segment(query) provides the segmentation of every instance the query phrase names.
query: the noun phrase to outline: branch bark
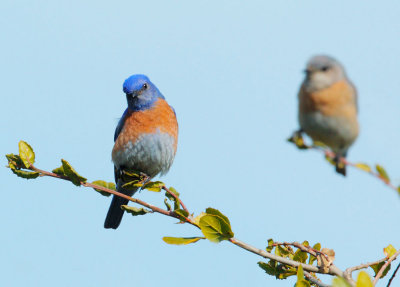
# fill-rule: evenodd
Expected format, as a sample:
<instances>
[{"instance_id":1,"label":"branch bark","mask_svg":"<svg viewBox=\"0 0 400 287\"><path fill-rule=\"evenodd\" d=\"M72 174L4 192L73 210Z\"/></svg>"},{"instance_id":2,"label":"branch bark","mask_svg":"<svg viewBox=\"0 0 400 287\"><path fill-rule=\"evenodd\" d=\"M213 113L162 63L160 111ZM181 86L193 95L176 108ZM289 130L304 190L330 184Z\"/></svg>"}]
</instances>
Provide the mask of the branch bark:
<instances>
[{"instance_id":1,"label":"branch bark","mask_svg":"<svg viewBox=\"0 0 400 287\"><path fill-rule=\"evenodd\" d=\"M384 271L392 261L396 259L399 256L400 252L400 248L395 254L390 257L387 261L381 268L375 277L374 282L373 280L373 285L375 286L382 275Z\"/></svg>"},{"instance_id":2,"label":"branch bark","mask_svg":"<svg viewBox=\"0 0 400 287\"><path fill-rule=\"evenodd\" d=\"M278 256L261 249L256 248L235 238L230 238L230 242L248 251L265 258L274 260L281 263L292 266L297 267L301 265L305 271L316 273L321 273L319 267L303 263L286 258ZM343 277L343 272L339 268L332 264L329 268L328 274Z\"/></svg>"},{"instance_id":3,"label":"branch bark","mask_svg":"<svg viewBox=\"0 0 400 287\"><path fill-rule=\"evenodd\" d=\"M320 287L331 287L331 286L322 282L318 279L314 277L308 272L303 270L304 276L305 274L306 279Z\"/></svg>"},{"instance_id":4,"label":"branch bark","mask_svg":"<svg viewBox=\"0 0 400 287\"><path fill-rule=\"evenodd\" d=\"M235 245L245 250L267 259L274 260L282 264L294 267L302 266L307 280L321 287L327 287L329 286L311 275L310 273L327 274L335 276L343 277L353 286L355 286L355 282L352 278L352 272L368 267L374 264L382 262L386 260L386 258L377 261L356 266L346 269L344 272L333 264L329 265L328 271L323 271L320 267L300 262L276 255L266 251L252 246L235 238L232 238L228 240ZM118 196L145 207L156 213L162 214L177 219L183 218L173 211L168 211L138 199L126 195L117 191L87 182L81 182L82 186L93 188ZM326 257L327 255L322 252L296 242L289 243L285 242L283 243L274 243L277 245L281 244L286 245L291 245L316 257L318 255L322 255ZM39 169L31 165L29 169L40 173L40 176L48 176L65 180L72 181L68 177ZM387 260L387 261L383 267L379 271L374 281L374 285L379 280L387 266L400 255L400 250ZM181 207L190 214L189 211L180 198L173 193L164 185L162 188L180 202ZM187 218L186 222L199 228L199 226ZM345 162L346 165L355 165L350 163ZM395 273L391 276L394 277Z\"/></svg>"},{"instance_id":5,"label":"branch bark","mask_svg":"<svg viewBox=\"0 0 400 287\"><path fill-rule=\"evenodd\" d=\"M370 267L372 265L378 264L388 259L386 257L384 258L374 262L370 262L368 263L362 264L352 267L347 268L344 272L343 276L347 281L355 283L354 279L352 277L352 272L366 268Z\"/></svg>"}]
</instances>

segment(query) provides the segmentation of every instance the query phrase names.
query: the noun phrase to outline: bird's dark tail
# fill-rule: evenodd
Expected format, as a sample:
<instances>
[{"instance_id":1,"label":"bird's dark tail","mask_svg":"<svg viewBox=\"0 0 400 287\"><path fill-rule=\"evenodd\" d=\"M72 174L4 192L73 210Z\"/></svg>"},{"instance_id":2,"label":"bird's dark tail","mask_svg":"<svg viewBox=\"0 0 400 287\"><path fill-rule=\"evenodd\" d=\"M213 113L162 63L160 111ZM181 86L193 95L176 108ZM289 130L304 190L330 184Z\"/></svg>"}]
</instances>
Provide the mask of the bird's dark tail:
<instances>
[{"instance_id":1,"label":"bird's dark tail","mask_svg":"<svg viewBox=\"0 0 400 287\"><path fill-rule=\"evenodd\" d=\"M109 228L116 229L117 229L122 219L124 212L125 211L121 209L121 205L126 205L128 202L128 200L123 198L118 197L114 195L104 223L104 228L109 229Z\"/></svg>"},{"instance_id":2,"label":"bird's dark tail","mask_svg":"<svg viewBox=\"0 0 400 287\"><path fill-rule=\"evenodd\" d=\"M128 200L114 195L110 206L104 223L104 228L108 229L112 228L113 229L117 229L121 222L124 212L125 211L121 209L121 205L125 205L130 201ZM117 190L122 193L132 196L137 190L126 191L118 186L117 185Z\"/></svg>"},{"instance_id":3,"label":"bird's dark tail","mask_svg":"<svg viewBox=\"0 0 400 287\"><path fill-rule=\"evenodd\" d=\"M336 156L335 158L336 168L336 172L343 175L344 176L346 176L346 166L340 159L341 157L340 156Z\"/></svg>"}]
</instances>

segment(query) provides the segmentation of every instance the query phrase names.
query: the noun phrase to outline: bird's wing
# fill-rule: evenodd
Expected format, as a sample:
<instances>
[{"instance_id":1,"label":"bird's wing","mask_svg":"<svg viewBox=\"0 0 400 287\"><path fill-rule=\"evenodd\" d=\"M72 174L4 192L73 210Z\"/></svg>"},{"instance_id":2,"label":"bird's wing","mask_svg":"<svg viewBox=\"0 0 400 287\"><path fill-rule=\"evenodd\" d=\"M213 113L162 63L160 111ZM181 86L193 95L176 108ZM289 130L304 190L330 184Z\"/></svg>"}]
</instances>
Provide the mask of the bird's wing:
<instances>
[{"instance_id":1,"label":"bird's wing","mask_svg":"<svg viewBox=\"0 0 400 287\"><path fill-rule=\"evenodd\" d=\"M115 142L119 135L122 130L123 127L128 113L128 107L124 112L122 116L119 121L114 134L114 142Z\"/></svg>"},{"instance_id":2,"label":"bird's wing","mask_svg":"<svg viewBox=\"0 0 400 287\"><path fill-rule=\"evenodd\" d=\"M356 106L357 114L359 110L358 99L358 93L356 88L354 84L350 81L349 82L349 83L353 90L354 102Z\"/></svg>"}]
</instances>

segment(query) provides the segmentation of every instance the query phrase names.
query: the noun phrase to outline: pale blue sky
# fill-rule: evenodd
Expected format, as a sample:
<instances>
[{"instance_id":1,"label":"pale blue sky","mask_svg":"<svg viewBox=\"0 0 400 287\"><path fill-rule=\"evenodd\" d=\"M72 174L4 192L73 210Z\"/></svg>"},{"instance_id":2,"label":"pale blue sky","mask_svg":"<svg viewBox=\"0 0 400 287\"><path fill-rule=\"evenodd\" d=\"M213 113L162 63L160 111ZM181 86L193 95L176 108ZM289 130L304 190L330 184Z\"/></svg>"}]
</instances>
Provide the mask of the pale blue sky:
<instances>
[{"instance_id":1,"label":"pale blue sky","mask_svg":"<svg viewBox=\"0 0 400 287\"><path fill-rule=\"evenodd\" d=\"M61 158L67 159L79 172L90 180L113 180L113 168L110 155L115 127L126 105L121 84L130 74L146 73L176 110L180 127L178 153L172 169L162 180L176 188L189 208L197 214L210 206L217 208L230 218L236 237L261 248L265 247L268 237L280 241L310 241L335 250L337 267L344 268L383 257L382 248L389 243L400 249L399 213L400 197L376 179L350 168L347 179L337 175L319 153L298 151L285 140L297 126L297 93L305 63L316 52L332 55L342 62L359 91L361 134L349 153L349 160L383 164L396 184L400 184L399 115L400 21L400 5L398 1L136 1L6 1L0 3L1 63L0 77L3 108L0 117L0 129L3 135L0 147L1 154L16 152L19 139L27 140L36 150L38 167L49 170L58 166ZM160 215L150 215L133 218L126 215L118 231L102 229L110 200L88 189L76 187L69 183L47 178L28 181L16 177L5 168L0 168L2 202L0 215L3 220L0 242L0 286L114 286L125 284L136 286L293 286L294 280L278 281L265 274L256 264L260 258L224 242L218 245L206 241L188 246L168 246L161 241L162 236L190 236L200 234L197 230ZM139 198L162 205L161 195L142 192Z\"/></svg>"}]
</instances>

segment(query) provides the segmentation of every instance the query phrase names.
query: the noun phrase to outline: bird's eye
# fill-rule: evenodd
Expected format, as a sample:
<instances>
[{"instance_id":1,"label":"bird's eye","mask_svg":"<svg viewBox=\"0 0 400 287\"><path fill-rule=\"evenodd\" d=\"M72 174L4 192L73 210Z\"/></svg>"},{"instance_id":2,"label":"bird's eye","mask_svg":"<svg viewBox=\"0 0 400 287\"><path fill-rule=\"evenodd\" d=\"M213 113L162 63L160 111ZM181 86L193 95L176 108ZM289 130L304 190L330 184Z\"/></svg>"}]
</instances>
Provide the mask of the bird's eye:
<instances>
[{"instance_id":1,"label":"bird's eye","mask_svg":"<svg viewBox=\"0 0 400 287\"><path fill-rule=\"evenodd\" d=\"M325 72L329 70L329 66L323 66L322 68L321 66L321 71Z\"/></svg>"},{"instance_id":2,"label":"bird's eye","mask_svg":"<svg viewBox=\"0 0 400 287\"><path fill-rule=\"evenodd\" d=\"M148 84L146 83L144 83L142 87L143 91L144 90L148 88Z\"/></svg>"}]
</instances>

